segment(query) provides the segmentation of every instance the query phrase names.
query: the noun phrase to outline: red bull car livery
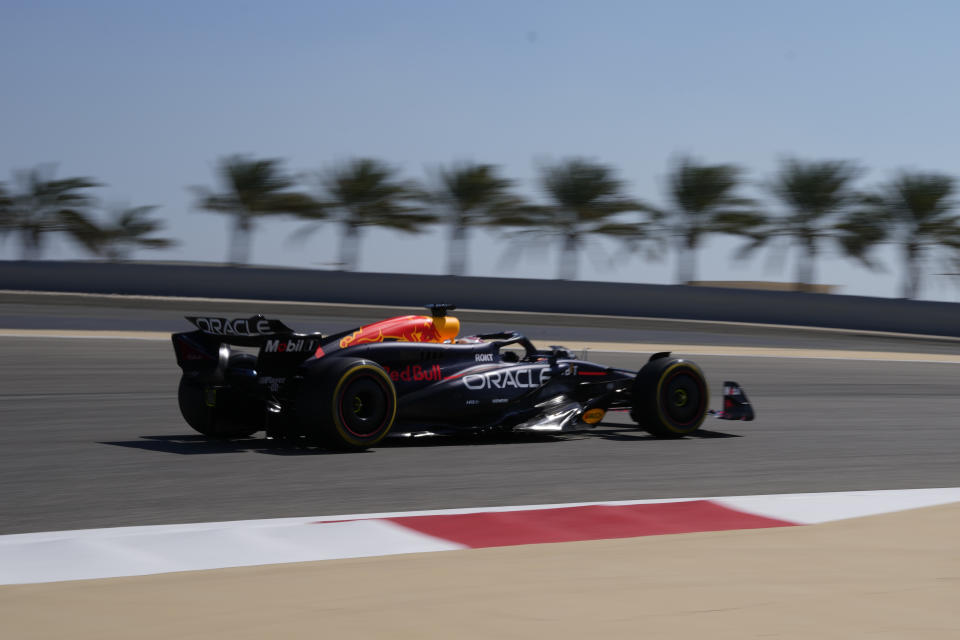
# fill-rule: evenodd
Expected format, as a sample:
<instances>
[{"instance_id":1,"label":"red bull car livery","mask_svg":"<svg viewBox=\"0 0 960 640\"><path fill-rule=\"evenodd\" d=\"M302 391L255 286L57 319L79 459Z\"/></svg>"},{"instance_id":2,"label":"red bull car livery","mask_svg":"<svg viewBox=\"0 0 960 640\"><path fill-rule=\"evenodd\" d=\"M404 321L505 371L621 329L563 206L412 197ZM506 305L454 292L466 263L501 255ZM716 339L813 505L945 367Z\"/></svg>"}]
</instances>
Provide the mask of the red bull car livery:
<instances>
[{"instance_id":1,"label":"red bull car livery","mask_svg":"<svg viewBox=\"0 0 960 640\"><path fill-rule=\"evenodd\" d=\"M458 338L460 322L448 313L453 305L428 305L431 316L410 315L387 319L335 335L295 332L280 321L257 316L246 319L187 317L197 330L172 334L173 346L182 374L178 395L181 412L188 424L200 433L217 438L241 438L263 430L269 437L294 439L336 449L357 450L372 447L388 435L490 431L570 432L594 428L609 410L627 410L638 427L660 438L677 438L696 432L709 412L726 420L752 420L755 413L737 382L724 381L723 410L709 411L707 381L696 363L662 352L653 354L639 371L618 369L580 359L564 347L536 348L526 336L510 331Z\"/></svg>"}]
</instances>

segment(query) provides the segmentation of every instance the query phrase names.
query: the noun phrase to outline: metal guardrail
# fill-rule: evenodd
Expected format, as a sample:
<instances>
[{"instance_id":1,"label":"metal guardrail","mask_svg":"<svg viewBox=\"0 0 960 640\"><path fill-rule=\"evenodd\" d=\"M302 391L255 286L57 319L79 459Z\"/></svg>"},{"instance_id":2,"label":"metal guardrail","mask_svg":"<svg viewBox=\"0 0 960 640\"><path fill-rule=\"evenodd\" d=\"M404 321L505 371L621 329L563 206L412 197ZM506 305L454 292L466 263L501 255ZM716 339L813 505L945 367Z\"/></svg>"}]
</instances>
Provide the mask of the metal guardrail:
<instances>
[{"instance_id":1,"label":"metal guardrail","mask_svg":"<svg viewBox=\"0 0 960 640\"><path fill-rule=\"evenodd\" d=\"M138 295L228 298L407 306L430 302L450 302L464 308L761 323L950 336L960 336L960 304L851 296L686 286L575 281L346 272L277 268L141 263L65 262L57 261L0 261L0 289Z\"/></svg>"}]
</instances>

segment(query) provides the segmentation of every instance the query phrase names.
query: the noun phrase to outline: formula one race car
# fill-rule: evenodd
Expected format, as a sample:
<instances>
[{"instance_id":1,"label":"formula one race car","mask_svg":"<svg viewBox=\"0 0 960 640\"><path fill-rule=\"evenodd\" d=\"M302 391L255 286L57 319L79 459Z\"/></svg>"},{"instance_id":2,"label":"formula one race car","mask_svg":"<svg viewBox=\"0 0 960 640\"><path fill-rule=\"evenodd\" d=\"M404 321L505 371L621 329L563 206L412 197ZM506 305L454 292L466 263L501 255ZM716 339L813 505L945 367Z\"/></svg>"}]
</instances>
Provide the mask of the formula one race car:
<instances>
[{"instance_id":1,"label":"formula one race car","mask_svg":"<svg viewBox=\"0 0 960 640\"><path fill-rule=\"evenodd\" d=\"M447 314L453 305L428 305L432 316L400 316L331 336L296 333L279 321L258 316L245 319L187 317L198 330L173 334L173 346L183 374L179 387L179 404L183 417L194 430L211 437L240 438L265 429L268 437L299 439L338 449L357 450L373 446L389 433L416 434L493 430L553 432L579 431L597 426L608 410L626 409L639 427L660 438L679 438L698 430L708 412L726 420L753 420L753 410L741 388L734 382L725 382L723 411L708 411L708 389L699 366L664 352L653 354L639 372L613 368L579 359L562 346L538 351L524 335L508 331L457 339L459 320Z\"/></svg>"}]
</instances>

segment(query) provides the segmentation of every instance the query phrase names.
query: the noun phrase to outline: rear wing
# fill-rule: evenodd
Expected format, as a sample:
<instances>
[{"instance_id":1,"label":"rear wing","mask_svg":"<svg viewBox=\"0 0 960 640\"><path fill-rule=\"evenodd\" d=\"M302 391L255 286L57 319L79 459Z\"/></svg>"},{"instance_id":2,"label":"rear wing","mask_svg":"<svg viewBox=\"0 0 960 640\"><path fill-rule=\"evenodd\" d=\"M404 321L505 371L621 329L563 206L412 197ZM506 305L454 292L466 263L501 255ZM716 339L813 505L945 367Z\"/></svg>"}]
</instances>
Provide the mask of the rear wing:
<instances>
[{"instance_id":1,"label":"rear wing","mask_svg":"<svg viewBox=\"0 0 960 640\"><path fill-rule=\"evenodd\" d=\"M279 320L265 318L262 314L247 318L231 319L219 317L186 317L198 330L173 334L172 339L178 365L186 372L193 372L219 379L226 367L230 352L229 345L258 348L256 372L261 375L287 375L308 357L324 355L322 346L325 341L321 333L298 334Z\"/></svg>"},{"instance_id":2,"label":"rear wing","mask_svg":"<svg viewBox=\"0 0 960 640\"><path fill-rule=\"evenodd\" d=\"M292 336L295 332L279 320L266 318L259 314L246 318L230 319L218 317L186 317L186 319L199 329L202 333L216 338L221 342L234 345L259 347L264 345L268 339Z\"/></svg>"}]
</instances>

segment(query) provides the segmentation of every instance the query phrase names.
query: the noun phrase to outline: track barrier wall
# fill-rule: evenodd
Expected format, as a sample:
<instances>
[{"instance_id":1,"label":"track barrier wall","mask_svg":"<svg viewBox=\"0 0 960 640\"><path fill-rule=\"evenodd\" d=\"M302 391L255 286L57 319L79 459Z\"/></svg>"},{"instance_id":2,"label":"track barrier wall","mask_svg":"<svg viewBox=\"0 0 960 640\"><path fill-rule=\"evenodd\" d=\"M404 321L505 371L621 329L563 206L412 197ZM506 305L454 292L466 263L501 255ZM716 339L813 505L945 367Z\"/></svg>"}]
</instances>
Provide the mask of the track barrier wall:
<instances>
[{"instance_id":1,"label":"track barrier wall","mask_svg":"<svg viewBox=\"0 0 960 640\"><path fill-rule=\"evenodd\" d=\"M283 301L414 306L431 302L450 302L461 308L514 311L668 318L824 327L960 337L960 304L852 296L688 286L508 278L470 277L178 264L41 261L0 261L0 290L274 300Z\"/></svg>"}]
</instances>

